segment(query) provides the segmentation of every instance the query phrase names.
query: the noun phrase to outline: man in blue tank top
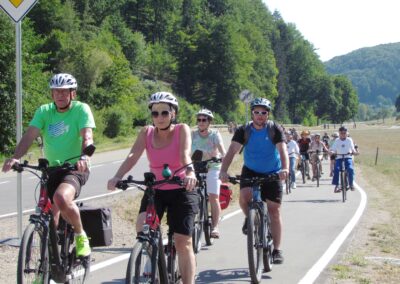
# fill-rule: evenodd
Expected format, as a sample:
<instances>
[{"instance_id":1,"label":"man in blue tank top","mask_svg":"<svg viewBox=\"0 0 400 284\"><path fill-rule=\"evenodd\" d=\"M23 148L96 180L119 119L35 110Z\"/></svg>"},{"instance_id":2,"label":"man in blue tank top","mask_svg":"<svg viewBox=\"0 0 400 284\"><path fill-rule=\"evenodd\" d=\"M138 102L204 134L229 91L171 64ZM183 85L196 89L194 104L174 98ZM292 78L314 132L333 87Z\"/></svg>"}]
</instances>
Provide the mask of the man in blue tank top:
<instances>
[{"instance_id":1,"label":"man in blue tank top","mask_svg":"<svg viewBox=\"0 0 400 284\"><path fill-rule=\"evenodd\" d=\"M266 174L279 173L280 180L263 183L261 189L261 197L263 201L267 203L268 211L270 215L274 248L273 255L274 263L278 264L283 263L282 251L280 249L282 230L281 207L283 188L282 181L287 179L289 163L285 136L282 128L268 119L272 107L270 101L264 98L256 98L251 103L251 114L252 120L250 124L244 125L238 128L233 137L228 151L223 160L220 173L220 178L223 182L227 182L229 176L227 172L230 165L235 155L244 147L244 163L241 175L242 178L248 178L258 176L262 176ZM248 203L252 197L251 183L240 182L240 197L239 202L243 212L247 217L248 209ZM247 234L247 221L246 219L242 229L244 234Z\"/></svg>"}]
</instances>

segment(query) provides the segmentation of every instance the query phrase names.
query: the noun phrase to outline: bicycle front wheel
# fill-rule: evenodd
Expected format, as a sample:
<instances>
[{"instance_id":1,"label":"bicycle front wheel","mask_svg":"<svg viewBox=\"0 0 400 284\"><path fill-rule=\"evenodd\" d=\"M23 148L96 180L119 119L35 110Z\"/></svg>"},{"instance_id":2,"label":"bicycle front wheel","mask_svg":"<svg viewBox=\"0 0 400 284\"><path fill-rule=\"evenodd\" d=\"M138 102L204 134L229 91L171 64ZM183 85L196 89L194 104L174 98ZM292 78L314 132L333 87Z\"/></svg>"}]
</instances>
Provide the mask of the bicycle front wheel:
<instances>
[{"instance_id":1,"label":"bicycle front wheel","mask_svg":"<svg viewBox=\"0 0 400 284\"><path fill-rule=\"evenodd\" d=\"M36 224L30 223L25 230L21 242L18 259L17 276L17 284L32 283L49 283L49 259L48 246L44 242L43 228L40 226L36 227Z\"/></svg>"},{"instance_id":2,"label":"bicycle front wheel","mask_svg":"<svg viewBox=\"0 0 400 284\"><path fill-rule=\"evenodd\" d=\"M263 252L262 239L261 225L262 227L260 212L255 208L250 208L247 220L247 245L248 255L249 271L252 283L260 283L262 274Z\"/></svg>"},{"instance_id":3,"label":"bicycle front wheel","mask_svg":"<svg viewBox=\"0 0 400 284\"><path fill-rule=\"evenodd\" d=\"M305 175L306 177L306 167L305 162L306 161L302 160L301 165L301 171L303 184L305 184L306 180Z\"/></svg>"},{"instance_id":4,"label":"bicycle front wheel","mask_svg":"<svg viewBox=\"0 0 400 284\"><path fill-rule=\"evenodd\" d=\"M132 249L127 268L126 277L126 284L135 284L152 283L156 284L165 283L161 277L159 268L157 263L153 268L152 263L152 254L153 248L148 242L144 242L138 241ZM154 272L155 278L152 282L152 275Z\"/></svg>"},{"instance_id":5,"label":"bicycle front wheel","mask_svg":"<svg viewBox=\"0 0 400 284\"><path fill-rule=\"evenodd\" d=\"M340 177L341 186L342 194L342 201L345 202L347 198L347 188L345 172L341 172Z\"/></svg>"},{"instance_id":6,"label":"bicycle front wheel","mask_svg":"<svg viewBox=\"0 0 400 284\"><path fill-rule=\"evenodd\" d=\"M317 183L317 187L319 187L320 179L320 165L321 164L317 163L316 168L316 175Z\"/></svg>"},{"instance_id":7,"label":"bicycle front wheel","mask_svg":"<svg viewBox=\"0 0 400 284\"><path fill-rule=\"evenodd\" d=\"M213 245L214 238L211 237L212 228L212 217L210 214L208 206L208 201L206 202L204 202L204 219L203 226L206 245L209 246Z\"/></svg>"}]
</instances>

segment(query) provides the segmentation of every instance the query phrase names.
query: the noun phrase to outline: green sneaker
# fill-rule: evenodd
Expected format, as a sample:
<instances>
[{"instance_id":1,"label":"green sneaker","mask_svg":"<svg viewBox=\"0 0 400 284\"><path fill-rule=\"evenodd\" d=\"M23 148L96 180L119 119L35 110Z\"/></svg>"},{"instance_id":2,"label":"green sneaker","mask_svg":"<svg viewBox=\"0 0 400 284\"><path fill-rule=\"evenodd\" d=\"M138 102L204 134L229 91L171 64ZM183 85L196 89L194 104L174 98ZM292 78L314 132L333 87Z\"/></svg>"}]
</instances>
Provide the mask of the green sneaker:
<instances>
[{"instance_id":1,"label":"green sneaker","mask_svg":"<svg viewBox=\"0 0 400 284\"><path fill-rule=\"evenodd\" d=\"M91 250L90 248L89 241L88 237L84 234L83 235L75 236L76 248L76 256L79 257L85 257L91 254Z\"/></svg>"}]
</instances>

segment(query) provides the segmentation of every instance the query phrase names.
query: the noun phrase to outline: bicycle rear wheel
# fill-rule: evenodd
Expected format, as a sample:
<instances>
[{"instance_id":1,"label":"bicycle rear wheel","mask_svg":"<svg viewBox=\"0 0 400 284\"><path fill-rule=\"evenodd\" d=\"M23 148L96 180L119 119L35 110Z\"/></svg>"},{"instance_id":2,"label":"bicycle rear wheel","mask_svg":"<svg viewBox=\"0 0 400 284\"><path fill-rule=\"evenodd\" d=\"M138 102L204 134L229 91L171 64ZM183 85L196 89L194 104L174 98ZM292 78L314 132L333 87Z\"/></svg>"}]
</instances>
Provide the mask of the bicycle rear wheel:
<instances>
[{"instance_id":1,"label":"bicycle rear wheel","mask_svg":"<svg viewBox=\"0 0 400 284\"><path fill-rule=\"evenodd\" d=\"M175 246L174 245L174 241L172 236L169 236L168 244L164 246L164 250L167 264L168 279L168 283L176 284L181 283L181 274L179 268L178 261L178 257Z\"/></svg>"},{"instance_id":2,"label":"bicycle rear wheel","mask_svg":"<svg viewBox=\"0 0 400 284\"><path fill-rule=\"evenodd\" d=\"M76 257L76 249L74 246L69 255L69 264L70 266L69 271L70 273L66 276L70 279L65 283L72 284L82 284L86 281L90 271L90 254L89 256L80 258Z\"/></svg>"},{"instance_id":3,"label":"bicycle rear wheel","mask_svg":"<svg viewBox=\"0 0 400 284\"><path fill-rule=\"evenodd\" d=\"M31 222L26 228L23 235L19 252L17 272L17 284L30 283L49 283L49 253L47 244L44 244L43 239L43 228Z\"/></svg>"},{"instance_id":4,"label":"bicycle rear wheel","mask_svg":"<svg viewBox=\"0 0 400 284\"><path fill-rule=\"evenodd\" d=\"M316 175L317 187L319 187L320 181L320 165L318 162L316 165Z\"/></svg>"},{"instance_id":5,"label":"bicycle rear wheel","mask_svg":"<svg viewBox=\"0 0 400 284\"><path fill-rule=\"evenodd\" d=\"M302 160L301 165L301 171L303 184L305 184L306 180L306 169L305 162L306 161Z\"/></svg>"},{"instance_id":6,"label":"bicycle rear wheel","mask_svg":"<svg viewBox=\"0 0 400 284\"><path fill-rule=\"evenodd\" d=\"M260 283L262 274L263 251L261 235L262 235L261 231L261 219L260 212L255 208L250 208L247 221L247 245L248 255L249 271L252 283Z\"/></svg>"},{"instance_id":7,"label":"bicycle rear wheel","mask_svg":"<svg viewBox=\"0 0 400 284\"><path fill-rule=\"evenodd\" d=\"M131 252L127 268L126 277L126 283L133 284L154 283L154 284L166 283L162 277L157 263L153 268L152 265L152 253L153 247L147 242L138 241L133 248ZM152 280L152 274L153 270L155 277L154 282Z\"/></svg>"},{"instance_id":8,"label":"bicycle rear wheel","mask_svg":"<svg viewBox=\"0 0 400 284\"><path fill-rule=\"evenodd\" d=\"M203 210L201 207L199 213L195 215L194 220L194 226L192 234L192 244L194 253L196 253L200 252L202 244L201 243L201 237L203 230L203 217L204 213L202 212Z\"/></svg>"},{"instance_id":9,"label":"bicycle rear wheel","mask_svg":"<svg viewBox=\"0 0 400 284\"><path fill-rule=\"evenodd\" d=\"M264 272L269 272L272 270L273 262L272 251L273 253L273 244L270 221L269 215L267 213L266 218L267 218L266 222L267 240L267 248L264 248L263 251L263 256Z\"/></svg>"}]
</instances>

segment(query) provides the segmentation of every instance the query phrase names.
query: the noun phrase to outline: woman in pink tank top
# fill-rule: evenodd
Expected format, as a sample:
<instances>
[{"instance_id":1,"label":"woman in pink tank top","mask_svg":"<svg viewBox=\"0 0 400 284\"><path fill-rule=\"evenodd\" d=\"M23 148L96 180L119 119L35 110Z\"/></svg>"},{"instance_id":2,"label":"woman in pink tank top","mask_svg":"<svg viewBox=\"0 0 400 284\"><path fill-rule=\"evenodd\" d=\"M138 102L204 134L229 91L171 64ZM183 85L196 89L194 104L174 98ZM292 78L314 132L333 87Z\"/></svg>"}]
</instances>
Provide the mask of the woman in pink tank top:
<instances>
[{"instance_id":1,"label":"woman in pink tank top","mask_svg":"<svg viewBox=\"0 0 400 284\"><path fill-rule=\"evenodd\" d=\"M162 174L163 167L166 163L173 173L187 164L191 164L191 135L189 126L185 124L174 124L178 110L178 102L172 94L167 92L159 92L152 95L149 102L153 125L144 127L139 134L127 157L114 176L108 182L108 190L115 190L116 185L135 165L145 150L149 163L150 171L155 174L157 180L163 179ZM187 167L176 173L184 182L185 191L180 190L176 185L168 184L161 185L156 189L155 202L157 213L161 219L166 210L170 231L174 232L175 245L180 259L179 266L183 283L194 283L195 269L195 258L192 243L192 234L195 214L199 211L199 197L194 189L197 182L193 167ZM145 221L145 214L147 203L147 198L142 199L136 226L136 231L140 232Z\"/></svg>"}]
</instances>

